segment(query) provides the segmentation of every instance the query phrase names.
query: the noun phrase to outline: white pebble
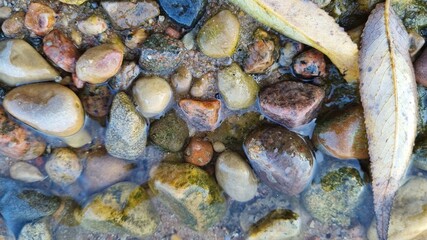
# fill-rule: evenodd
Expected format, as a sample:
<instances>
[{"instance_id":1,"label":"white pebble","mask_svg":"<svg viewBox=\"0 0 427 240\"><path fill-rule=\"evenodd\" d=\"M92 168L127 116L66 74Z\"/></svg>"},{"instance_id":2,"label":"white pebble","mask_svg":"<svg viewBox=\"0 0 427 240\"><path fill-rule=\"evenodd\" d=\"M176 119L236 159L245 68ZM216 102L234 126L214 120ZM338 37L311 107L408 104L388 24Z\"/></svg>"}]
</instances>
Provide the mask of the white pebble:
<instances>
[{"instance_id":1,"label":"white pebble","mask_svg":"<svg viewBox=\"0 0 427 240\"><path fill-rule=\"evenodd\" d=\"M16 180L18 180L30 183L33 182L41 181L45 179L45 177L38 169L38 168L28 163L20 161L21 162L17 162L11 166L10 171L10 177Z\"/></svg>"},{"instance_id":2,"label":"white pebble","mask_svg":"<svg viewBox=\"0 0 427 240\"><path fill-rule=\"evenodd\" d=\"M217 141L213 143L213 147L214 151L220 153L224 151L225 151L226 147L225 146L222 142Z\"/></svg>"}]
</instances>

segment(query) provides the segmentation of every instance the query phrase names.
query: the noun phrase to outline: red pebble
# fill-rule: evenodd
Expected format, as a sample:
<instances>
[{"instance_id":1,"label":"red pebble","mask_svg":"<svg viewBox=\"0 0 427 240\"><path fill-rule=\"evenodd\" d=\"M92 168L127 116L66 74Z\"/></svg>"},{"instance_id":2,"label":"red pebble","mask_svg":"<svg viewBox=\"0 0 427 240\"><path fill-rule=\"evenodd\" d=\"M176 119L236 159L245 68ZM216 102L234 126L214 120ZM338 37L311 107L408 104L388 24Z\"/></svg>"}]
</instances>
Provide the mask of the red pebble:
<instances>
[{"instance_id":1,"label":"red pebble","mask_svg":"<svg viewBox=\"0 0 427 240\"><path fill-rule=\"evenodd\" d=\"M45 36L43 40L43 49L47 57L58 66L64 70L68 72L74 72L75 70L76 62L79 56L78 50L70 39L60 31L55 29Z\"/></svg>"}]
</instances>

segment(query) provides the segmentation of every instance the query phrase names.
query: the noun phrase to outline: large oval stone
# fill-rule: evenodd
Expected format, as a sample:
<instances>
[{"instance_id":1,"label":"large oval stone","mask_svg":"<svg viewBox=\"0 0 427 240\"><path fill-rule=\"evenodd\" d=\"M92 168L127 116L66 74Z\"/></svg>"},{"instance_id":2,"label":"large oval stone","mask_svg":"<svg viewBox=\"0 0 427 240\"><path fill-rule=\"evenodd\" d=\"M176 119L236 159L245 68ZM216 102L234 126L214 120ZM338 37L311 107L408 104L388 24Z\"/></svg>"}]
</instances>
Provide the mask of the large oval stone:
<instances>
[{"instance_id":1,"label":"large oval stone","mask_svg":"<svg viewBox=\"0 0 427 240\"><path fill-rule=\"evenodd\" d=\"M244 143L244 149L252 167L259 178L269 186L278 191L291 195L296 195L303 191L312 178L314 161L314 155L304 139L297 134L279 126L267 126L256 130L248 135Z\"/></svg>"},{"instance_id":2,"label":"large oval stone","mask_svg":"<svg viewBox=\"0 0 427 240\"><path fill-rule=\"evenodd\" d=\"M33 47L23 40L17 39L13 40L0 41L0 81L5 84L11 86L15 86L30 83L53 80L59 76L58 72L50 65L48 63Z\"/></svg>"},{"instance_id":3,"label":"large oval stone","mask_svg":"<svg viewBox=\"0 0 427 240\"><path fill-rule=\"evenodd\" d=\"M73 91L62 85L54 83L40 83L17 87L10 91L5 97L3 104L7 112L23 122L47 134L63 137L72 135L76 133L82 128L84 121L84 113L82 105L78 97Z\"/></svg>"}]
</instances>

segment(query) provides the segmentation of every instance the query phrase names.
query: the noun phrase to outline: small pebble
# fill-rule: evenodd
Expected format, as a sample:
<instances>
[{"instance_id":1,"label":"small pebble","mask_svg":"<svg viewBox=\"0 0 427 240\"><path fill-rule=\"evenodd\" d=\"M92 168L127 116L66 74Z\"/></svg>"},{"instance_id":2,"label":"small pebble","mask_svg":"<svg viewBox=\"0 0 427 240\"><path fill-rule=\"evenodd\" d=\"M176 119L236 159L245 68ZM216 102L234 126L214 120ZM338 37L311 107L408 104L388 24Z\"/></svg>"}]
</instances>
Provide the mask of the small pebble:
<instances>
[{"instance_id":1,"label":"small pebble","mask_svg":"<svg viewBox=\"0 0 427 240\"><path fill-rule=\"evenodd\" d=\"M20 161L13 164L10 169L10 177L16 180L18 180L30 183L33 182L41 181L45 179L45 176L40 172L38 168L28 163Z\"/></svg>"},{"instance_id":2,"label":"small pebble","mask_svg":"<svg viewBox=\"0 0 427 240\"><path fill-rule=\"evenodd\" d=\"M85 82L79 79L76 73L74 71L72 74L72 81L74 85L77 89L81 89L85 86Z\"/></svg>"},{"instance_id":3,"label":"small pebble","mask_svg":"<svg viewBox=\"0 0 427 240\"><path fill-rule=\"evenodd\" d=\"M55 12L48 6L40 3L32 2L29 6L27 12L25 16L25 26L30 30L36 34L36 35L43 36L50 32L54 27L56 21L55 16Z\"/></svg>"},{"instance_id":4,"label":"small pebble","mask_svg":"<svg viewBox=\"0 0 427 240\"><path fill-rule=\"evenodd\" d=\"M84 20L78 22L77 26L80 31L84 34L92 36L100 34L106 31L108 28L107 22L101 17L96 15L93 15L88 18Z\"/></svg>"},{"instance_id":5,"label":"small pebble","mask_svg":"<svg viewBox=\"0 0 427 240\"><path fill-rule=\"evenodd\" d=\"M131 49L136 49L147 39L148 35L144 28L140 28L134 30L127 35L125 39L125 43L124 43L127 47Z\"/></svg>"},{"instance_id":6,"label":"small pebble","mask_svg":"<svg viewBox=\"0 0 427 240\"><path fill-rule=\"evenodd\" d=\"M91 116L99 118L105 117L109 113L110 106L112 99L112 94L109 89L107 85L95 85L87 84L84 88L81 94L81 100L84 108L87 113Z\"/></svg>"},{"instance_id":7,"label":"small pebble","mask_svg":"<svg viewBox=\"0 0 427 240\"><path fill-rule=\"evenodd\" d=\"M191 96L198 98L209 98L210 93L214 91L216 82L216 77L214 73L210 72L205 74L200 78L195 80L192 86L191 87L190 92Z\"/></svg>"},{"instance_id":8,"label":"small pebble","mask_svg":"<svg viewBox=\"0 0 427 240\"><path fill-rule=\"evenodd\" d=\"M294 57L298 54L303 50L304 46L303 44L295 41L289 41L284 44L284 46L280 49L280 53L279 64L281 66L287 67L291 65Z\"/></svg>"},{"instance_id":9,"label":"small pebble","mask_svg":"<svg viewBox=\"0 0 427 240\"><path fill-rule=\"evenodd\" d=\"M275 50L275 41L268 39L261 39L256 41L248 47L248 55L246 59L244 64L244 68L245 72L250 73L263 73L271 66L272 66L276 59L278 54Z\"/></svg>"},{"instance_id":10,"label":"small pebble","mask_svg":"<svg viewBox=\"0 0 427 240\"><path fill-rule=\"evenodd\" d=\"M131 61L132 62L125 61L122 65L122 66L118 73L109 81L109 84L113 90L127 90L132 84L134 80L138 77L141 72L141 69L135 62Z\"/></svg>"},{"instance_id":11,"label":"small pebble","mask_svg":"<svg viewBox=\"0 0 427 240\"><path fill-rule=\"evenodd\" d=\"M87 1L88 0L59 0L59 1L67 4L76 5L80 5Z\"/></svg>"},{"instance_id":12,"label":"small pebble","mask_svg":"<svg viewBox=\"0 0 427 240\"><path fill-rule=\"evenodd\" d=\"M173 152L177 152L181 150L185 144L186 140L189 136L189 130L186 122L182 119L172 110L163 117L158 120L153 122L150 126L149 133L150 138L154 143L163 148L169 151Z\"/></svg>"},{"instance_id":13,"label":"small pebble","mask_svg":"<svg viewBox=\"0 0 427 240\"><path fill-rule=\"evenodd\" d=\"M181 35L180 32L171 27L167 27L165 31L165 34L173 38L178 39L182 36Z\"/></svg>"},{"instance_id":14,"label":"small pebble","mask_svg":"<svg viewBox=\"0 0 427 240\"><path fill-rule=\"evenodd\" d=\"M59 185L64 186L68 185L76 181L80 175L83 169L83 167L78 156L77 156L75 152L70 149L66 148L56 148L53 152L48 161L46 162L45 169L48 175L52 181Z\"/></svg>"},{"instance_id":15,"label":"small pebble","mask_svg":"<svg viewBox=\"0 0 427 240\"><path fill-rule=\"evenodd\" d=\"M410 43L410 47L409 51L412 59L413 61L414 59L418 53L423 47L425 43L425 41L424 37L417 33L416 31L410 30L409 33Z\"/></svg>"},{"instance_id":16,"label":"small pebble","mask_svg":"<svg viewBox=\"0 0 427 240\"><path fill-rule=\"evenodd\" d=\"M0 19L7 19L10 15L11 17L12 9L10 7L0 7Z\"/></svg>"},{"instance_id":17,"label":"small pebble","mask_svg":"<svg viewBox=\"0 0 427 240\"><path fill-rule=\"evenodd\" d=\"M172 86L178 94L184 94L188 93L189 90L191 85L192 77L191 73L186 66L182 66L177 69L176 73L171 76L171 82Z\"/></svg>"},{"instance_id":18,"label":"small pebble","mask_svg":"<svg viewBox=\"0 0 427 240\"><path fill-rule=\"evenodd\" d=\"M77 59L78 59L79 55L78 49L76 48L71 40L59 30L55 29L50 32L49 34L44 37L43 42L43 50L47 57L58 66L64 70L68 72L74 72Z\"/></svg>"},{"instance_id":19,"label":"small pebble","mask_svg":"<svg viewBox=\"0 0 427 240\"><path fill-rule=\"evenodd\" d=\"M213 148L215 152L220 153L226 150L226 146L221 142L217 141L213 143Z\"/></svg>"},{"instance_id":20,"label":"small pebble","mask_svg":"<svg viewBox=\"0 0 427 240\"><path fill-rule=\"evenodd\" d=\"M309 78L321 76L321 77L325 77L326 75L326 65L323 53L315 49L311 49L309 50L304 52L300 54L294 59L293 68L296 74L304 78Z\"/></svg>"},{"instance_id":21,"label":"small pebble","mask_svg":"<svg viewBox=\"0 0 427 240\"><path fill-rule=\"evenodd\" d=\"M16 12L8 18L3 22L1 27L4 34L8 37L21 37L24 33L24 29L25 13L23 12Z\"/></svg>"},{"instance_id":22,"label":"small pebble","mask_svg":"<svg viewBox=\"0 0 427 240\"><path fill-rule=\"evenodd\" d=\"M427 87L427 49L424 49L422 53L415 62L414 66L416 79L417 83L425 87Z\"/></svg>"},{"instance_id":23,"label":"small pebble","mask_svg":"<svg viewBox=\"0 0 427 240\"><path fill-rule=\"evenodd\" d=\"M159 0L159 4L160 4L162 8L171 19L181 25L188 27L192 27L196 24L198 20L202 15L206 5L207 1L205 0L193 0L189 1L185 0Z\"/></svg>"},{"instance_id":24,"label":"small pebble","mask_svg":"<svg viewBox=\"0 0 427 240\"><path fill-rule=\"evenodd\" d=\"M75 45L80 46L82 42L82 33L81 35L80 31L77 30L73 28L71 30L71 38L73 41Z\"/></svg>"},{"instance_id":25,"label":"small pebble","mask_svg":"<svg viewBox=\"0 0 427 240\"><path fill-rule=\"evenodd\" d=\"M198 166L203 166L209 163L212 158L213 154L213 149L212 145L209 141L205 141L202 139L192 137L194 138L191 138L190 142L184 152L185 156L185 160L188 162Z\"/></svg>"},{"instance_id":26,"label":"small pebble","mask_svg":"<svg viewBox=\"0 0 427 240\"><path fill-rule=\"evenodd\" d=\"M190 31L189 33L185 34L183 38L182 37L182 41L184 45L184 47L188 50L192 50L195 46L195 35L194 31Z\"/></svg>"}]
</instances>

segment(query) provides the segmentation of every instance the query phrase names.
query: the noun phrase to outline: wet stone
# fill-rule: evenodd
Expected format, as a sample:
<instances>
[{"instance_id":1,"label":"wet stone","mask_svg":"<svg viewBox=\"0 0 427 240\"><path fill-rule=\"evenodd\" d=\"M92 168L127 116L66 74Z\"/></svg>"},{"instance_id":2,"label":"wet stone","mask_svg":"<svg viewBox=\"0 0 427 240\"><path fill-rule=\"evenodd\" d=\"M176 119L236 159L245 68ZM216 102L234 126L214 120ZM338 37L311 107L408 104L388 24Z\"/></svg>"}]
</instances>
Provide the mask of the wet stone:
<instances>
[{"instance_id":1,"label":"wet stone","mask_svg":"<svg viewBox=\"0 0 427 240\"><path fill-rule=\"evenodd\" d=\"M427 171L427 139L424 135L420 135L422 136L417 137L413 151L412 157L412 161L415 167Z\"/></svg>"},{"instance_id":2,"label":"wet stone","mask_svg":"<svg viewBox=\"0 0 427 240\"><path fill-rule=\"evenodd\" d=\"M24 33L24 29L25 13L23 12L16 12L6 19L2 24L1 28L4 34L9 37L21 37Z\"/></svg>"},{"instance_id":3,"label":"wet stone","mask_svg":"<svg viewBox=\"0 0 427 240\"><path fill-rule=\"evenodd\" d=\"M245 72L250 73L263 73L268 70L269 67L273 65L276 60L278 56L278 49L277 45L278 43L278 39L276 36L272 35L261 29L257 29L254 34L254 42L248 48L248 55L245 60L244 64L244 68Z\"/></svg>"},{"instance_id":4,"label":"wet stone","mask_svg":"<svg viewBox=\"0 0 427 240\"><path fill-rule=\"evenodd\" d=\"M64 186L68 185L76 181L80 175L83 169L83 166L79 158L76 153L72 150L68 148L58 148L53 150L53 152L49 158L45 165L45 169L50 179L54 182L59 185Z\"/></svg>"},{"instance_id":5,"label":"wet stone","mask_svg":"<svg viewBox=\"0 0 427 240\"><path fill-rule=\"evenodd\" d=\"M143 77L137 80L133 87L132 91L138 110L143 116L148 118L156 116L163 113L167 108L171 102L173 95L172 89L169 84L165 79L158 77L152 76L154 77Z\"/></svg>"},{"instance_id":6,"label":"wet stone","mask_svg":"<svg viewBox=\"0 0 427 240\"><path fill-rule=\"evenodd\" d=\"M200 138L192 137L187 147L184 152L184 155L186 162L193 164L197 166L203 166L208 164L211 160L213 156L213 148L212 144L208 141L204 140Z\"/></svg>"},{"instance_id":7,"label":"wet stone","mask_svg":"<svg viewBox=\"0 0 427 240\"><path fill-rule=\"evenodd\" d=\"M87 113L91 116L99 118L104 117L109 113L110 107L112 99L112 94L109 89L107 85L95 85L87 84L84 88L81 94L81 100L84 108Z\"/></svg>"},{"instance_id":8,"label":"wet stone","mask_svg":"<svg viewBox=\"0 0 427 240\"><path fill-rule=\"evenodd\" d=\"M108 28L107 22L101 17L96 15L93 15L88 18L84 20L78 22L77 25L78 29L84 34L91 36L94 36L102 33L106 31Z\"/></svg>"},{"instance_id":9,"label":"wet stone","mask_svg":"<svg viewBox=\"0 0 427 240\"><path fill-rule=\"evenodd\" d=\"M52 236L51 229L51 225L48 218L43 218L35 222L25 224L20 232L18 239L19 240L49 240L53 239Z\"/></svg>"},{"instance_id":10,"label":"wet stone","mask_svg":"<svg viewBox=\"0 0 427 240\"><path fill-rule=\"evenodd\" d=\"M247 239L250 240L279 240L292 239L300 233L301 229L301 219L298 214L290 210L286 209L279 209L269 213L269 214L257 222L249 231Z\"/></svg>"},{"instance_id":11,"label":"wet stone","mask_svg":"<svg viewBox=\"0 0 427 240\"><path fill-rule=\"evenodd\" d=\"M247 136L244 145L244 149L249 161L257 176L267 185L276 190L289 195L296 195L302 192L311 180L314 172L314 163L315 159L311 150L304 139L297 134L279 126L264 126L254 131Z\"/></svg>"},{"instance_id":12,"label":"wet stone","mask_svg":"<svg viewBox=\"0 0 427 240\"><path fill-rule=\"evenodd\" d=\"M43 40L43 50L47 57L54 63L59 67L68 72L74 72L77 59L78 59L79 55L78 49L76 48L71 40L59 30L55 29L45 36Z\"/></svg>"},{"instance_id":13,"label":"wet stone","mask_svg":"<svg viewBox=\"0 0 427 240\"><path fill-rule=\"evenodd\" d=\"M191 84L192 80L192 75L188 68L184 66L182 66L177 69L176 73L171 76L171 84L175 90L178 94L187 94L190 89Z\"/></svg>"},{"instance_id":14,"label":"wet stone","mask_svg":"<svg viewBox=\"0 0 427 240\"><path fill-rule=\"evenodd\" d=\"M205 6L207 1L205 0L160 0L159 3L162 8L171 19L180 24L186 27L193 27L201 16L204 11Z\"/></svg>"},{"instance_id":15,"label":"wet stone","mask_svg":"<svg viewBox=\"0 0 427 240\"><path fill-rule=\"evenodd\" d=\"M142 28L137 29L133 30L126 36L124 44L129 48L131 49L135 49L141 46L142 43L147 39L148 35L148 33Z\"/></svg>"},{"instance_id":16,"label":"wet stone","mask_svg":"<svg viewBox=\"0 0 427 240\"><path fill-rule=\"evenodd\" d=\"M0 217L0 239L9 240L15 240L15 236L14 235L9 229L9 228L5 222L3 218L4 217Z\"/></svg>"},{"instance_id":17,"label":"wet stone","mask_svg":"<svg viewBox=\"0 0 427 240\"><path fill-rule=\"evenodd\" d=\"M157 73L168 73L174 71L180 64L183 58L184 54L184 47L181 41L163 34L156 33L151 35L146 39L142 45L141 50L141 54L139 60L139 64L143 70L152 72Z\"/></svg>"},{"instance_id":18,"label":"wet stone","mask_svg":"<svg viewBox=\"0 0 427 240\"><path fill-rule=\"evenodd\" d=\"M282 125L292 128L295 128L308 123L316 117L325 96L325 91L321 88L310 84L306 84L299 82L287 81L283 81L267 87L261 91L259 96L260 106L263 114Z\"/></svg>"},{"instance_id":19,"label":"wet stone","mask_svg":"<svg viewBox=\"0 0 427 240\"><path fill-rule=\"evenodd\" d=\"M304 78L309 78L321 76L322 77L326 76L326 64L325 62L323 53L315 49L311 49L309 50L304 52L300 54L294 59L293 68L296 74Z\"/></svg>"},{"instance_id":20,"label":"wet stone","mask_svg":"<svg viewBox=\"0 0 427 240\"><path fill-rule=\"evenodd\" d=\"M414 67L416 79L417 83L425 87L427 87L427 49L425 49L415 62Z\"/></svg>"},{"instance_id":21,"label":"wet stone","mask_svg":"<svg viewBox=\"0 0 427 240\"><path fill-rule=\"evenodd\" d=\"M88 0L59 0L59 1L67 4L76 5L80 5L87 1Z\"/></svg>"},{"instance_id":22,"label":"wet stone","mask_svg":"<svg viewBox=\"0 0 427 240\"><path fill-rule=\"evenodd\" d=\"M219 118L219 113L221 106L220 100L211 100L201 101L189 99L183 99L179 101L179 105L182 110L190 123L201 130L212 130L216 128Z\"/></svg>"},{"instance_id":23,"label":"wet stone","mask_svg":"<svg viewBox=\"0 0 427 240\"><path fill-rule=\"evenodd\" d=\"M45 179L45 177L36 166L33 165L26 162L20 161L15 163L10 167L10 177L13 179L29 183L41 181Z\"/></svg>"},{"instance_id":24,"label":"wet stone","mask_svg":"<svg viewBox=\"0 0 427 240\"><path fill-rule=\"evenodd\" d=\"M3 6L5 7L0 7L0 19L6 19L11 15L12 11L13 10L9 7Z\"/></svg>"},{"instance_id":25,"label":"wet stone","mask_svg":"<svg viewBox=\"0 0 427 240\"><path fill-rule=\"evenodd\" d=\"M189 135L189 130L185 121L178 116L173 110L160 119L156 121L151 124L149 136L152 141L159 146L169 151L174 152L180 151L184 147L185 142Z\"/></svg>"},{"instance_id":26,"label":"wet stone","mask_svg":"<svg viewBox=\"0 0 427 240\"><path fill-rule=\"evenodd\" d=\"M122 65L121 68L117 74L109 81L109 84L113 90L126 90L132 85L133 81L137 78L141 71L140 67L134 62L125 61Z\"/></svg>"},{"instance_id":27,"label":"wet stone","mask_svg":"<svg viewBox=\"0 0 427 240\"><path fill-rule=\"evenodd\" d=\"M39 36L43 36L50 32L54 27L56 21L55 17L55 13L49 6L39 3L33 2L29 4L28 10L25 16L25 26L30 30Z\"/></svg>"},{"instance_id":28,"label":"wet stone","mask_svg":"<svg viewBox=\"0 0 427 240\"><path fill-rule=\"evenodd\" d=\"M292 65L293 59L295 56L303 50L304 46L303 44L295 41L287 41L280 50L280 51L279 65L286 67L288 67Z\"/></svg>"}]
</instances>

